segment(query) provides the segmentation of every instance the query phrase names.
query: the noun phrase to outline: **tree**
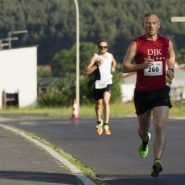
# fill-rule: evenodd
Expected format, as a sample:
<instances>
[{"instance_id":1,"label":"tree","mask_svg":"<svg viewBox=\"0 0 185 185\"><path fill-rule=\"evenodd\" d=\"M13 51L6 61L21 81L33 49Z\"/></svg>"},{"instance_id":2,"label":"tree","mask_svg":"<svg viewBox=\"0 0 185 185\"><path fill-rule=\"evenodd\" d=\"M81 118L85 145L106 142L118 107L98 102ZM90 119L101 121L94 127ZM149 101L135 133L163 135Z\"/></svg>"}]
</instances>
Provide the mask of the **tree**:
<instances>
[{"instance_id":1,"label":"tree","mask_svg":"<svg viewBox=\"0 0 185 185\"><path fill-rule=\"evenodd\" d=\"M178 64L185 64L185 49L184 48L180 50L179 51L177 54L177 60Z\"/></svg>"},{"instance_id":2,"label":"tree","mask_svg":"<svg viewBox=\"0 0 185 185\"><path fill-rule=\"evenodd\" d=\"M73 46L73 47L68 50L65 49L60 51L55 54L51 64L53 73L53 76L60 77L69 77L70 75L70 79L72 76L74 81L75 80L76 66L76 45ZM81 75L84 75L84 71L92 55L96 52L97 48L97 47L94 43L86 42L82 42L80 45L80 69Z\"/></svg>"}]
</instances>

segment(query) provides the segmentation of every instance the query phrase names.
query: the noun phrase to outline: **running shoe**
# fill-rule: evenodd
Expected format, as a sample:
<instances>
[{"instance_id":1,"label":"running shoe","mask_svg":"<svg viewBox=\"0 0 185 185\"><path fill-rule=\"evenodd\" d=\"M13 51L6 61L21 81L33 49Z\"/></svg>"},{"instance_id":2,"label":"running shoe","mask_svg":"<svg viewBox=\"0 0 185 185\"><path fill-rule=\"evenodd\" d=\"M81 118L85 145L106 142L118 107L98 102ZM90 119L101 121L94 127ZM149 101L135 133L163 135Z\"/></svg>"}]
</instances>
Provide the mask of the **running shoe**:
<instances>
[{"instance_id":1,"label":"running shoe","mask_svg":"<svg viewBox=\"0 0 185 185\"><path fill-rule=\"evenodd\" d=\"M144 142L143 140L142 142L139 146L139 151L138 152L140 157L142 158L146 158L149 152L148 144L150 140L151 136L151 134L152 133L148 132L147 141Z\"/></svg>"},{"instance_id":2,"label":"running shoe","mask_svg":"<svg viewBox=\"0 0 185 185\"><path fill-rule=\"evenodd\" d=\"M158 177L160 172L163 170L162 163L160 160L155 160L152 168L153 168L153 172L151 174L152 177Z\"/></svg>"},{"instance_id":3,"label":"running shoe","mask_svg":"<svg viewBox=\"0 0 185 185\"><path fill-rule=\"evenodd\" d=\"M106 135L111 135L111 132L108 124L105 124L104 127L104 131Z\"/></svg>"},{"instance_id":4,"label":"running shoe","mask_svg":"<svg viewBox=\"0 0 185 185\"><path fill-rule=\"evenodd\" d=\"M99 122L96 126L96 131L97 135L102 135L103 133L103 120L101 118L100 123Z\"/></svg>"}]
</instances>

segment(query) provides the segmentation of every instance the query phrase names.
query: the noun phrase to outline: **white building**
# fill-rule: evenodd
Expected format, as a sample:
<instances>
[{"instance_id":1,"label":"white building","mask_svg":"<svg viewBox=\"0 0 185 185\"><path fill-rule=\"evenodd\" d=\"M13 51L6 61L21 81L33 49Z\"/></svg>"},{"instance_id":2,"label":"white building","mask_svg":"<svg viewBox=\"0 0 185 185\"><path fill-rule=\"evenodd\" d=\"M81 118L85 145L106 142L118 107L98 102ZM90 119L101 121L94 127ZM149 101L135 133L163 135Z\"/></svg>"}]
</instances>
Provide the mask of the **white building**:
<instances>
[{"instance_id":1,"label":"white building","mask_svg":"<svg viewBox=\"0 0 185 185\"><path fill-rule=\"evenodd\" d=\"M7 105L9 100L11 102L11 98L15 98L16 97L10 96L16 94L18 99L17 102L18 107L23 107L31 105L35 103L37 99L37 48L38 47L34 46L32 47L28 47L15 49L1 50L0 51L0 108Z\"/></svg>"}]
</instances>

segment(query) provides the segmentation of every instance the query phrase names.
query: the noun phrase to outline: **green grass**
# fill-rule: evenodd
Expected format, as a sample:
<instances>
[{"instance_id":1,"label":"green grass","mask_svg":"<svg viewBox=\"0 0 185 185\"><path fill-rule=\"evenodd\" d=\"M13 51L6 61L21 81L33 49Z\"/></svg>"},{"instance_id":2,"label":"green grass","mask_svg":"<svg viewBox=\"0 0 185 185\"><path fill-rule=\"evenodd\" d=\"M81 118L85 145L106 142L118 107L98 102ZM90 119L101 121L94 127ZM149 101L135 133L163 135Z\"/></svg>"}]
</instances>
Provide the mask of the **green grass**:
<instances>
[{"instance_id":1,"label":"green grass","mask_svg":"<svg viewBox=\"0 0 185 185\"><path fill-rule=\"evenodd\" d=\"M92 169L88 167L84 164L76 159L70 154L66 152L62 149L55 145L50 143L44 139L39 137L32 133L21 130L21 132L23 132L27 135L28 135L34 139L38 140L38 141L47 146L51 148L63 157L80 169L85 176L90 178L91 179L95 182L97 181L98 182L96 178L96 174L95 169Z\"/></svg>"},{"instance_id":2,"label":"green grass","mask_svg":"<svg viewBox=\"0 0 185 185\"><path fill-rule=\"evenodd\" d=\"M32 107L22 108L13 108L1 109L0 112L2 114L32 114L47 115L51 117L59 116L62 117L70 118L72 114L72 105L71 107L67 107L49 108ZM111 109L111 117L119 117L132 116L136 116L133 102L124 103L120 102L117 102L110 105ZM173 104L173 108L171 109L170 110L169 117L185 117L185 105L180 106L178 105L174 102ZM81 108L80 109L79 113L80 117L95 117L94 105L86 105L88 106L83 105L79 107Z\"/></svg>"}]
</instances>

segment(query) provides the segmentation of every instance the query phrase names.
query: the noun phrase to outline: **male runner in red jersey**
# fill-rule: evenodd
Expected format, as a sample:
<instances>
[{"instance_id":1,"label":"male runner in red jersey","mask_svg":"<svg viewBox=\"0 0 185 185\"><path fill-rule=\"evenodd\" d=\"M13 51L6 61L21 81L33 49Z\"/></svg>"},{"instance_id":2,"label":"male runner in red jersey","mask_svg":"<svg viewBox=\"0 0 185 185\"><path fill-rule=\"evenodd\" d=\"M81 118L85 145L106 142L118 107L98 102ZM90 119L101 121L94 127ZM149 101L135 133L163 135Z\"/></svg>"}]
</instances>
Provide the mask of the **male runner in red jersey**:
<instances>
[{"instance_id":1,"label":"male runner in red jersey","mask_svg":"<svg viewBox=\"0 0 185 185\"><path fill-rule=\"evenodd\" d=\"M151 135L149 131L150 126L151 114L153 115L154 128L155 132L153 150L154 148L154 157L153 170L151 176L155 177L159 176L159 173L163 170L161 159L164 148L165 142L165 123L168 118L169 108L171 108L171 104L169 95L170 89L166 84L165 76L168 75L168 78L172 80L174 77L174 71L175 55L172 42L166 38L159 35L158 31L160 27L160 23L159 19L155 13L152 12L145 14L143 21L143 26L145 31L145 35L139 37L134 40L129 47L123 61L122 68L124 73L132 72L136 71L137 75L136 86L134 94L134 102L139 124L138 133L142 140L142 141L139 147L139 154L141 158L145 158L148 154L148 145ZM134 59L134 63L132 62Z\"/></svg>"}]
</instances>

